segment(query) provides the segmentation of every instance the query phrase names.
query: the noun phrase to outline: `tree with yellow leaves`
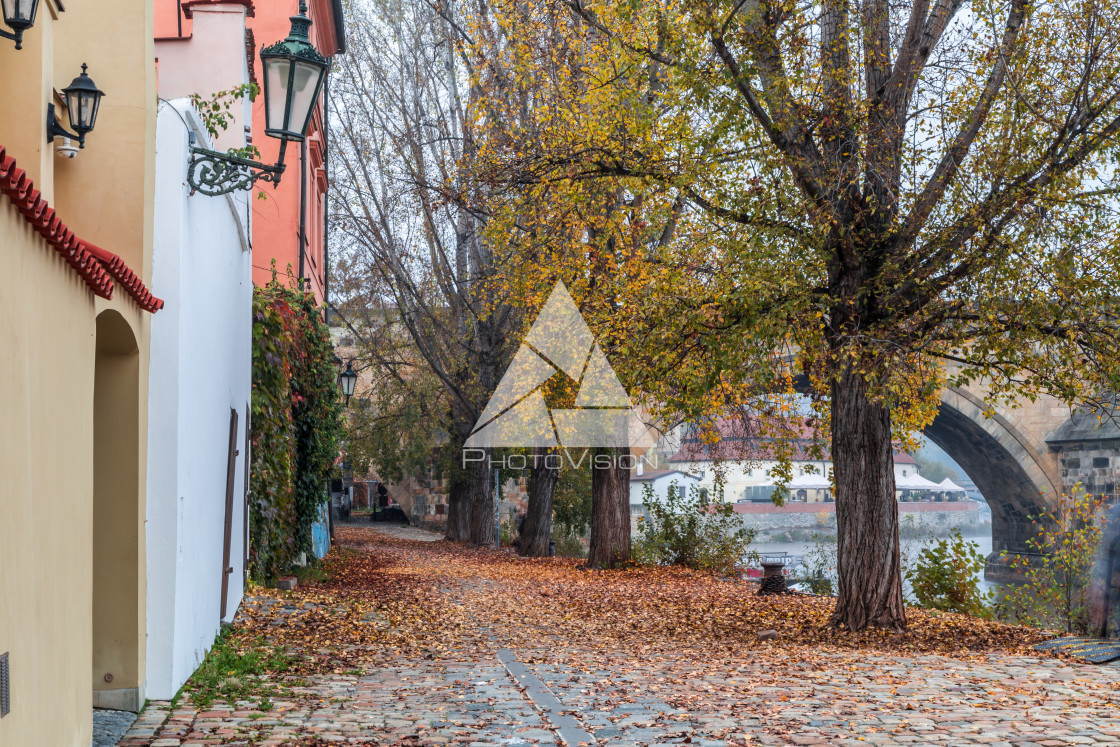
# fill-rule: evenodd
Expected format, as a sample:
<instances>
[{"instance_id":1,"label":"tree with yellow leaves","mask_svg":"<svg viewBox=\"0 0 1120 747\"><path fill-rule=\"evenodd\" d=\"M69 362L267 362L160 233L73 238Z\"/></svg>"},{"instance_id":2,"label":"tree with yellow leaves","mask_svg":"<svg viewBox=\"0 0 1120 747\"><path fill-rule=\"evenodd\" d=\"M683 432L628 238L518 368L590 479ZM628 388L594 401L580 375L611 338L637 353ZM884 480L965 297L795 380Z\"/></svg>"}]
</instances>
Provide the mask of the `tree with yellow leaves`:
<instances>
[{"instance_id":1,"label":"tree with yellow leaves","mask_svg":"<svg viewBox=\"0 0 1120 747\"><path fill-rule=\"evenodd\" d=\"M493 192L491 229L501 229L523 261L509 265L510 293L535 296L544 276L563 276L630 388L651 406L688 418L743 405L756 414L798 386L810 394L831 447L837 500L839 588L833 623L850 629L905 628L892 450L933 420L942 386L982 380L994 403L1049 392L1070 403L1089 403L1120 386L1117 134L1120 129L1120 9L1106 0L1031 3L1026 0L934 0L659 2L569 0L561 5L499 0L496 13L508 38L506 76L476 76L491 93L519 85L533 103L530 116L502 119L499 95L473 109L487 135L479 137Z\"/></svg>"}]
</instances>

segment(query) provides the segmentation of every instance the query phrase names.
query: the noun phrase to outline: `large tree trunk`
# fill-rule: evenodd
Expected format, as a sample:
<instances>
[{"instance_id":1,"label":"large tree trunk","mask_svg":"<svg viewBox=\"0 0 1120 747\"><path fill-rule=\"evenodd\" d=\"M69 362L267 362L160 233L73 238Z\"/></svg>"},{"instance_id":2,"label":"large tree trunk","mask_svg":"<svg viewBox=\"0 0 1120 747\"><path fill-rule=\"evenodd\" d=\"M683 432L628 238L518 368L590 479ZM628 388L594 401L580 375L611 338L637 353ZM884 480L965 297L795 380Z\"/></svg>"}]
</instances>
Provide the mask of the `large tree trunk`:
<instances>
[{"instance_id":1,"label":"large tree trunk","mask_svg":"<svg viewBox=\"0 0 1120 747\"><path fill-rule=\"evenodd\" d=\"M889 409L868 399L863 378L847 369L831 386L832 448L838 534L838 560L839 592L832 623L853 630L861 630L870 626L901 630L906 626L902 587L890 414Z\"/></svg>"},{"instance_id":2,"label":"large tree trunk","mask_svg":"<svg viewBox=\"0 0 1120 747\"><path fill-rule=\"evenodd\" d=\"M457 466L451 470L448 504L448 515L446 531L446 539L456 541L466 541L469 537L470 497L470 473Z\"/></svg>"},{"instance_id":3,"label":"large tree trunk","mask_svg":"<svg viewBox=\"0 0 1120 747\"><path fill-rule=\"evenodd\" d=\"M536 448L534 452L534 460L529 479L528 492L528 503L524 528L520 541L519 553L524 556L543 557L548 555L551 530L554 492L559 478L559 456L554 450L546 448ZM552 467L547 462L555 463Z\"/></svg>"},{"instance_id":4,"label":"large tree trunk","mask_svg":"<svg viewBox=\"0 0 1120 747\"><path fill-rule=\"evenodd\" d=\"M631 549L629 498L629 470L620 464L622 456L630 452L625 448L601 448L595 450L592 474L592 515L588 566L594 568L611 568L629 559Z\"/></svg>"},{"instance_id":5,"label":"large tree trunk","mask_svg":"<svg viewBox=\"0 0 1120 747\"><path fill-rule=\"evenodd\" d=\"M470 478L469 515L469 544L476 546L488 546L497 547L498 537L496 531L496 522L493 485L493 471L489 465L489 460L471 462L469 469Z\"/></svg>"}]
</instances>

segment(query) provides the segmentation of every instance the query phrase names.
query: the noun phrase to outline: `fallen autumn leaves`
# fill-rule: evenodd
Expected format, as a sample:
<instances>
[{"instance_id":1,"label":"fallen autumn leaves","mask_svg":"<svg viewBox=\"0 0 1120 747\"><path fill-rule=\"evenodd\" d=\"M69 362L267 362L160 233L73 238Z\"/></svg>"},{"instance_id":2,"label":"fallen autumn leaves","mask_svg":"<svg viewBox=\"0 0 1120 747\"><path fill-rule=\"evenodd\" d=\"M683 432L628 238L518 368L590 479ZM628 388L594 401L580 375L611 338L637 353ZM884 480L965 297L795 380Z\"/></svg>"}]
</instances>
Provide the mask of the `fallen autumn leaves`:
<instances>
[{"instance_id":1,"label":"fallen autumn leaves","mask_svg":"<svg viewBox=\"0 0 1120 747\"><path fill-rule=\"evenodd\" d=\"M910 630L903 634L880 631L852 633L827 627L833 599L799 596L757 597L755 585L682 569L584 570L578 560L525 559L508 552L472 549L448 542L421 542L394 538L363 527L339 527L337 547L324 562L329 579L288 592L261 590L239 613L233 639L248 645L263 638L267 644L282 646L298 656L295 673L342 673L403 656L428 659L490 657L500 646L521 649L526 659L570 660L585 655L609 659L695 651L697 655L761 656L794 660L829 652L868 650L889 653L937 653L961 658L994 653L1023 653L1044 636L1038 631L952 614L909 609ZM758 641L759 631L777 630L777 641Z\"/></svg>"},{"instance_id":2,"label":"fallen autumn leaves","mask_svg":"<svg viewBox=\"0 0 1120 747\"><path fill-rule=\"evenodd\" d=\"M1045 744L1120 743L1112 716L1120 705L1115 669L1020 655L1041 633L954 615L912 611L908 634L845 633L826 628L831 604L826 598L758 598L755 585L674 569L590 572L573 560L532 560L450 544L399 539L372 527L346 527L326 563L326 579L289 592L257 590L247 598L223 644L246 652L245 661L264 664L249 683L204 705L190 700L151 703L121 747L221 744L264 747L443 745L592 743L599 747L694 743L728 747L885 744ZM758 631L778 630L778 640L759 642ZM284 662L280 671L269 672L267 662Z\"/></svg>"}]
</instances>

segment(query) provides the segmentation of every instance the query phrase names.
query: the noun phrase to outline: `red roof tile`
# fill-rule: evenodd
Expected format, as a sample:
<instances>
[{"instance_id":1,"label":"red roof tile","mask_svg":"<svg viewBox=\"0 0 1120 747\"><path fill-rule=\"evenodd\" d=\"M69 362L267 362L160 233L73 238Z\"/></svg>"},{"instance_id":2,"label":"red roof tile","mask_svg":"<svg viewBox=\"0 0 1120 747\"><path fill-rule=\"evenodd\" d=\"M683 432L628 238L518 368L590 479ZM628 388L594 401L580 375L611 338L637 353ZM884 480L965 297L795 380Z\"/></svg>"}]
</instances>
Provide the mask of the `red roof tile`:
<instances>
[{"instance_id":1,"label":"red roof tile","mask_svg":"<svg viewBox=\"0 0 1120 747\"><path fill-rule=\"evenodd\" d=\"M673 474L680 474L691 477L688 473L681 470L673 469L646 469L639 475L636 470L630 472L630 480L636 482L654 480L663 476Z\"/></svg>"},{"instance_id":2,"label":"red roof tile","mask_svg":"<svg viewBox=\"0 0 1120 747\"><path fill-rule=\"evenodd\" d=\"M759 434L757 428L731 419L722 419L715 424L720 439L712 443L707 443L700 437L685 437L679 450L667 460L672 463L703 461L753 461L772 460L785 449L774 448L779 439ZM813 439L814 429L805 421L793 424L793 430L799 435L792 439L791 461L831 461L828 439L819 445L819 456L815 452ZM915 460L903 450L895 449L894 460L896 464L916 464Z\"/></svg>"},{"instance_id":3,"label":"red roof tile","mask_svg":"<svg viewBox=\"0 0 1120 747\"><path fill-rule=\"evenodd\" d=\"M0 145L0 190L19 211L24 218L55 250L59 252L96 295L108 299L112 297L115 280L123 286L125 291L146 311L153 313L163 307L163 301L155 297L129 267L116 255L80 239L60 219L22 169L18 168L15 159L7 155L4 147Z\"/></svg>"}]
</instances>

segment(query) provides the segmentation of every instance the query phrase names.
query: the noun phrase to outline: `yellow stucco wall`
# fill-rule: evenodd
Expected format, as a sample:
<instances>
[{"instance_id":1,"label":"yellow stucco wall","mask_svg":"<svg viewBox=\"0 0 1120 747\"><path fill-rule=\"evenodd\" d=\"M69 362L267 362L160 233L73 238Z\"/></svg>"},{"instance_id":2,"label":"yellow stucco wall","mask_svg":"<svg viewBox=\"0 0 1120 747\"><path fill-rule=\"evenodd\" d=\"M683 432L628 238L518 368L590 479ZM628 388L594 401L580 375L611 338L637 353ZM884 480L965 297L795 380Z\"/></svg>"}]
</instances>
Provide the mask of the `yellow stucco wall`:
<instances>
[{"instance_id":1,"label":"yellow stucco wall","mask_svg":"<svg viewBox=\"0 0 1120 747\"><path fill-rule=\"evenodd\" d=\"M104 703L124 705L143 698L145 565L144 560L144 503L149 316L118 286L111 301L96 298L74 271L26 223L6 197L0 196L0 262L7 278L0 288L0 652L10 654L12 712L0 719L0 744L89 747L94 690ZM42 0L36 26L25 34L23 51L0 38L0 142L27 172L61 217L80 237L117 254L147 282L151 274L156 97L151 3L146 0L105 0L68 4L63 13L52 0ZM44 138L46 106L79 71L82 61L105 95L96 127L76 160L59 160Z\"/></svg>"},{"instance_id":2,"label":"yellow stucco wall","mask_svg":"<svg viewBox=\"0 0 1120 747\"><path fill-rule=\"evenodd\" d=\"M0 653L9 652L11 675L11 712L0 720L0 745L89 745L90 735L82 716L90 707L91 612L90 574L92 547L92 407L94 352L94 305L88 289L56 252L45 245L4 197L0 199L0 262L13 281L0 284L0 407L0 579Z\"/></svg>"}]
</instances>

